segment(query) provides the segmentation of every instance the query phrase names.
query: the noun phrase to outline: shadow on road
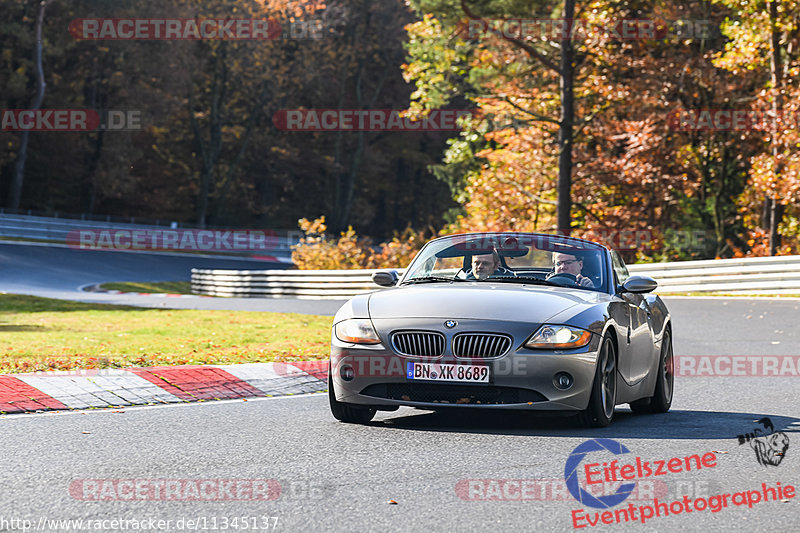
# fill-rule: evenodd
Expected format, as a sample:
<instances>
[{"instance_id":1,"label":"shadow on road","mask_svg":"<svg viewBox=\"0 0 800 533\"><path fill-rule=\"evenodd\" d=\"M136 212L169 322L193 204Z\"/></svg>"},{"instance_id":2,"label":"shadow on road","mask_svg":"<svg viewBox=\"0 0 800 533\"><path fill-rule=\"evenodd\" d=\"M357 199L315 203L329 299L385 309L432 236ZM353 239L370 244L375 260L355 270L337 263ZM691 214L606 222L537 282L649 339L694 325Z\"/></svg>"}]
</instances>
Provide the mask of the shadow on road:
<instances>
[{"instance_id":1,"label":"shadow on road","mask_svg":"<svg viewBox=\"0 0 800 533\"><path fill-rule=\"evenodd\" d=\"M752 430L754 422L765 416L771 419L776 431L800 432L800 419L767 413L749 413L710 411L671 411L665 414L651 415L638 415L626 410L618 411L612 424L605 428L582 428L575 417L554 417L522 412L451 411L411 412L403 410L397 413L385 413L389 417L376 420L371 425L403 429L409 429L426 431L512 435L627 438L668 439L735 439L737 435Z\"/></svg>"}]
</instances>

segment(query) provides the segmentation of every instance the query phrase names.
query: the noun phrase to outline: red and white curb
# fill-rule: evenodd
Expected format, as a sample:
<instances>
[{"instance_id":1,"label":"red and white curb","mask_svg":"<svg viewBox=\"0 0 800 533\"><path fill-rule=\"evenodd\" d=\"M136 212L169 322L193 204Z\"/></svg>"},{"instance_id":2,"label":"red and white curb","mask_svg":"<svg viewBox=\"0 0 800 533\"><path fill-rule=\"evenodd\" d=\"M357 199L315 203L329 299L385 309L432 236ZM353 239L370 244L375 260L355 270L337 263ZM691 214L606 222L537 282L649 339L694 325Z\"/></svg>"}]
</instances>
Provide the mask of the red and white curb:
<instances>
[{"instance_id":1,"label":"red and white curb","mask_svg":"<svg viewBox=\"0 0 800 533\"><path fill-rule=\"evenodd\" d=\"M42 372L23 374L0 375L0 414L148 405L257 397L268 397L319 392L327 389L328 360L285 363L256 363L233 365L198 365Z\"/></svg>"}]
</instances>

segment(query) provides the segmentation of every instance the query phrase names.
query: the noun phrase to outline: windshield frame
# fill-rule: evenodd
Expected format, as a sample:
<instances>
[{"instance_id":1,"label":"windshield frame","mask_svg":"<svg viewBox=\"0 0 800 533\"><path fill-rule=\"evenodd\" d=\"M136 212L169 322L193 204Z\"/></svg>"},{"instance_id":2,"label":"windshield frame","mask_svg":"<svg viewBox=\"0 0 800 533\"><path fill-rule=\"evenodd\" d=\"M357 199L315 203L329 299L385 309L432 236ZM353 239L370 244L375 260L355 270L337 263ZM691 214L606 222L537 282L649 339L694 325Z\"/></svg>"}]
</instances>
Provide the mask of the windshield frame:
<instances>
[{"instance_id":1,"label":"windshield frame","mask_svg":"<svg viewBox=\"0 0 800 533\"><path fill-rule=\"evenodd\" d=\"M422 263L429 260L435 252L431 252L430 247L439 248L442 243L449 243L441 248L443 250L461 241L465 243L478 239L491 243L508 242L508 239L515 239L528 246L545 243L549 246L556 246L562 244L573 249L579 249L590 250L597 253L601 263L600 268L601 283L600 287L570 286L565 288L576 288L590 291L607 293L614 284L613 278L609 278L609 248L602 244L578 238L542 233L512 232L482 232L480 233L464 233L445 236L434 239L425 244L407 267L398 281L397 286L411 286L414 278L409 275L420 268ZM476 281L460 278L449 281L441 280L441 283L451 283L455 281ZM535 285L525 282L525 278L520 278L520 285ZM504 279L502 283L511 283L510 279ZM535 247L541 250L547 250L547 247ZM492 282L491 278L483 281ZM541 286L548 286L543 284L534 284Z\"/></svg>"}]
</instances>

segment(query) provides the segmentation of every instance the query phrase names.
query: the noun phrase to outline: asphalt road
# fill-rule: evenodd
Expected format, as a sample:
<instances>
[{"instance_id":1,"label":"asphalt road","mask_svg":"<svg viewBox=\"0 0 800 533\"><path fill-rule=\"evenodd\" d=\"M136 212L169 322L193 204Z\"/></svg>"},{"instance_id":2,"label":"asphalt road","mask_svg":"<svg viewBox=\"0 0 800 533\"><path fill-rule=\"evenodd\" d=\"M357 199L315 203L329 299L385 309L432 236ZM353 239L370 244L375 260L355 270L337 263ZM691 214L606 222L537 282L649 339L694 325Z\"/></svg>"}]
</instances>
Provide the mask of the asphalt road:
<instances>
[{"instance_id":1,"label":"asphalt road","mask_svg":"<svg viewBox=\"0 0 800 533\"><path fill-rule=\"evenodd\" d=\"M648 484L644 481L624 504L637 507L636 522L589 527L585 529L655 531L796 531L800 511L797 497L736 507L729 496L717 513L707 510L653 518L641 524L641 509L658 497L660 502L713 497L727 493L800 485L800 459L795 449L800 441L799 377L688 377L677 380L672 412L662 415L636 416L623 407L610 428L592 430L579 428L571 420L488 413L434 413L409 409L379 414L370 426L341 425L330 416L325 394L292 397L117 410L0 417L0 449L5 467L0 472L0 530L79 531L187 531L190 519L195 530L220 531L566 531L574 528L572 511L594 518L593 509L579 504L563 488L565 462L575 447L591 438L611 438L631 450L621 457L594 451L586 459L627 464L715 452L715 466L691 472L670 473ZM674 318L675 352L679 355L800 355L799 300L666 299ZM174 259L114 259L106 252L100 257L42 254L0 244L0 290L75 293L75 283L92 283L114 279L153 279L152 273L179 272L157 262ZM179 501L130 501L131 492L107 481L136 479L147 488L178 479L183 491L202 480L265 480L282 491L269 501L192 501L193 493L182 492ZM791 442L779 466L761 466L748 443L740 445L737 436L754 430L765 415ZM340 302L303 302L320 314L332 314ZM538 480L530 499L517 501L526 480ZM270 309L274 304L297 305L296 301L246 300ZM76 265L93 272L77 282L72 277ZM75 522L60 528L50 520L84 520L80 528ZM42 282L41 263L53 262ZM236 307L237 301L208 298ZM31 261L20 265L20 254ZM9 257L18 262L10 269Z\"/></svg>"},{"instance_id":2,"label":"asphalt road","mask_svg":"<svg viewBox=\"0 0 800 533\"><path fill-rule=\"evenodd\" d=\"M565 459L576 446L591 438L611 438L626 446L631 453L616 458L631 465L638 456L643 462L719 451L715 467L666 475L628 501L636 507L652 504L654 494L666 502L729 493L788 485L800 486L800 458L794 449L800 442L799 377L688 377L677 380L673 410L663 415L634 416L625 407L609 429L581 429L568 420L492 414L440 414L408 409L379 414L370 426L341 425L330 416L325 394L295 397L106 411L14 416L0 418L0 448L5 465L0 474L0 531L4 520L81 519L172 520L169 531L180 531L189 519L220 528L228 518L228 531L243 530L242 524L263 526L262 517L278 517L276 531L561 531L573 529L572 510L592 511L563 492ZM800 314L798 301L669 300L675 319L676 354L799 354L796 326ZM83 501L68 490L84 479L194 480L203 479L268 479L279 483L282 494L272 501ZM730 504L717 512L703 511L654 518L646 522L600 525L586 529L654 531L796 531L800 510L797 497L785 502L758 502L751 508ZM757 419L766 416L790 438L790 446L780 466L760 466L749 444L739 445L737 435L755 430ZM542 480L556 492L545 492L545 501L472 501L503 486L511 498L518 494L505 480ZM610 453L592 452L598 461L611 461ZM231 527L233 517L239 517L238 528ZM92 491L77 494L92 498Z\"/></svg>"},{"instance_id":3,"label":"asphalt road","mask_svg":"<svg viewBox=\"0 0 800 533\"><path fill-rule=\"evenodd\" d=\"M87 292L80 289L84 286L113 281L190 281L192 268L247 269L268 269L285 268L284 264L258 260L183 254L78 250L63 246L50 246L0 242L0 292L5 292L88 302L168 308L290 312L309 314L333 314L343 302L287 299L212 298L198 297L166 298L124 294L118 295Z\"/></svg>"}]
</instances>

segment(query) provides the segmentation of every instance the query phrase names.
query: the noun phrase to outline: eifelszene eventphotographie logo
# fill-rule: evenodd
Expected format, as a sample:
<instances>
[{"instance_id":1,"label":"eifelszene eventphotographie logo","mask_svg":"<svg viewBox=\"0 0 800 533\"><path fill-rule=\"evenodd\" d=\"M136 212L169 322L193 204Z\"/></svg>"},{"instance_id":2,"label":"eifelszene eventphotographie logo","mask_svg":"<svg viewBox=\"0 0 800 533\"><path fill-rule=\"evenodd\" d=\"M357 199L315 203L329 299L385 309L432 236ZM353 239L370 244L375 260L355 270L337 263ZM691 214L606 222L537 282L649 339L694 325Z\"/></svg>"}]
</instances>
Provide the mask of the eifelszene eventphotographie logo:
<instances>
[{"instance_id":1,"label":"eifelszene eventphotographie logo","mask_svg":"<svg viewBox=\"0 0 800 533\"><path fill-rule=\"evenodd\" d=\"M591 439L579 445L572 452L565 463L565 476L566 486L571 495L585 507L571 511L572 525L577 529L605 525L638 522L644 524L651 520L694 512L718 513L727 508L762 505L777 501L785 502L797 496L795 485L778 482L761 483L759 487L717 493L712 495L687 494L664 498L655 497L652 501L635 505L628 500L639 482L646 480L659 480L666 474L697 473L715 468L717 464L717 451L656 460L644 460L640 457L612 458L630 453L627 447L611 439ZM617 482L621 483L614 494L596 495L596 488ZM765 429L770 429L766 420L761 419ZM585 479L586 490L581 487L581 478Z\"/></svg>"},{"instance_id":2,"label":"eifelszene eventphotographie logo","mask_svg":"<svg viewBox=\"0 0 800 533\"><path fill-rule=\"evenodd\" d=\"M715 452L708 452L702 455L694 454L683 457L675 457L657 460L644 460L638 456L625 463L616 459L609 462L584 462L585 457L592 452L609 452L617 457L631 452L622 444L612 439L599 438L586 441L576 447L567 459L564 472L567 488L574 498L582 504L591 507L605 509L617 506L628 498L636 487L636 481L671 474L696 471L717 467ZM590 490L595 486L615 482L621 482L615 493L606 495L595 495ZM581 479L585 479L587 490L581 486Z\"/></svg>"}]
</instances>

